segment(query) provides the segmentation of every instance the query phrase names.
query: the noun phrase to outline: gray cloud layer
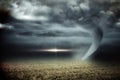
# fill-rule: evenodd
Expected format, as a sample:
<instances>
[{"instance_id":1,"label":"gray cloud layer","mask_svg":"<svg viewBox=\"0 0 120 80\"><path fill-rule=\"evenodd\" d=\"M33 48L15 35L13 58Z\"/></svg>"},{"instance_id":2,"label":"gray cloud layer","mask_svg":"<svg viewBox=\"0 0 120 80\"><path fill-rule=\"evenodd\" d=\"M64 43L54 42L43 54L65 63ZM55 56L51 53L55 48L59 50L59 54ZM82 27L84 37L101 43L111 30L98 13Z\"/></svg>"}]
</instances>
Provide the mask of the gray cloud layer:
<instances>
[{"instance_id":1,"label":"gray cloud layer","mask_svg":"<svg viewBox=\"0 0 120 80\"><path fill-rule=\"evenodd\" d=\"M6 24L1 24L1 28L10 28L7 30L12 30L12 33L7 36L8 37L8 41L15 43L30 43L35 44L39 43L40 44L45 43L47 44L48 43L52 45L56 40L57 44L63 44L60 42L64 41L67 41L71 43L72 45L76 45L82 43L87 43L87 44L91 42L90 36L90 35L93 36L93 40L94 40L93 44L87 54L88 54L85 58L91 55L98 47L100 43L102 36L102 31L105 33L109 31L109 29L115 25L115 21L113 20L117 20L113 11L109 9L109 5L105 5L100 3L93 0L89 1L90 0L39 0L16 0L18 1L13 1L9 4L13 7L9 8L11 12L11 16L17 20L10 21ZM45 38L43 37L47 37L47 39ZM52 39L50 38L51 36L52 38Z\"/></svg>"}]
</instances>

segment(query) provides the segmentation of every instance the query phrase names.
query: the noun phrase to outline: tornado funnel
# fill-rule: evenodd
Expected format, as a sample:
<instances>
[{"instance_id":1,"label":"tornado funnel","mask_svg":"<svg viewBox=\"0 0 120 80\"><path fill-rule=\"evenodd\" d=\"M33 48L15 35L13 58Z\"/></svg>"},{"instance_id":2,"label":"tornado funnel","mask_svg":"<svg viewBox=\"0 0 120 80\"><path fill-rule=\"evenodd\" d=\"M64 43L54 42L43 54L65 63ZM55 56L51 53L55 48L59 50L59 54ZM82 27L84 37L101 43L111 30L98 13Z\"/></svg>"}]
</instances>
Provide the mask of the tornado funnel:
<instances>
[{"instance_id":1,"label":"tornado funnel","mask_svg":"<svg viewBox=\"0 0 120 80\"><path fill-rule=\"evenodd\" d=\"M92 55L98 48L101 42L103 35L103 33L101 29L99 28L97 28L94 30L93 31L91 34L93 41L92 39L92 43L89 49L86 53L82 58L82 60L84 60L88 59L88 57Z\"/></svg>"}]
</instances>

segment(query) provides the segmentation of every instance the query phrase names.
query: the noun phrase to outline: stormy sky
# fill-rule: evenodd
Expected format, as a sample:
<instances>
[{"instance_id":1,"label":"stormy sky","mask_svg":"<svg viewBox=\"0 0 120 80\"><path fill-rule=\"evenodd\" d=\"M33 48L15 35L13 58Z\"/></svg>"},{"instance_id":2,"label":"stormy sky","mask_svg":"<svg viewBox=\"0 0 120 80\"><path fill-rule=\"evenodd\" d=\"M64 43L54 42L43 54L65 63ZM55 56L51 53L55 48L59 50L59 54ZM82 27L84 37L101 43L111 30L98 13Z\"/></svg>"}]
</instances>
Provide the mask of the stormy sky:
<instances>
[{"instance_id":1,"label":"stormy sky","mask_svg":"<svg viewBox=\"0 0 120 80\"><path fill-rule=\"evenodd\" d=\"M56 57L56 53L52 52L43 52L38 50L45 49L50 49L54 48L61 49L69 49L74 51L64 52L57 52L57 56L58 58L62 57L66 58L70 58L75 59L73 58L85 59L89 58L103 60L112 60L119 59L120 55L119 52L120 43L119 45L120 39L120 29L119 11L120 9L118 5L119 2L102 1L92 0L91 1L87 0L20 0L22 1L16 0L12 0L5 3L5 2L1 0L0 3L0 39L1 43L0 48L1 46L1 58L7 58L12 59L10 58L26 57L34 58L53 57L51 58ZM5 16L7 17L2 17Z\"/></svg>"}]
</instances>

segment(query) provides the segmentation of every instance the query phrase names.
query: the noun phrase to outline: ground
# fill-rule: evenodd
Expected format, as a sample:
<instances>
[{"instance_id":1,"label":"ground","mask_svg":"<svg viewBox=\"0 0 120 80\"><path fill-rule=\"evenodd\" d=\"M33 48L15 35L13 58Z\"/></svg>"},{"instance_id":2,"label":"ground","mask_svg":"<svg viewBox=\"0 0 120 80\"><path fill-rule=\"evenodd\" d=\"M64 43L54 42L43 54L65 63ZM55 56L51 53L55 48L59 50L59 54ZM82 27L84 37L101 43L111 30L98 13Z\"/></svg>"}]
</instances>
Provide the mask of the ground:
<instances>
[{"instance_id":1,"label":"ground","mask_svg":"<svg viewBox=\"0 0 120 80\"><path fill-rule=\"evenodd\" d=\"M52 61L47 62L41 61L43 62L31 62L33 63L29 62L17 63L2 63L2 67L1 67L4 72L5 72L6 76L9 80L120 80L120 65L118 64L109 64L103 63L105 64L93 62L71 61L67 62L69 61L62 62L58 61L50 62Z\"/></svg>"}]
</instances>

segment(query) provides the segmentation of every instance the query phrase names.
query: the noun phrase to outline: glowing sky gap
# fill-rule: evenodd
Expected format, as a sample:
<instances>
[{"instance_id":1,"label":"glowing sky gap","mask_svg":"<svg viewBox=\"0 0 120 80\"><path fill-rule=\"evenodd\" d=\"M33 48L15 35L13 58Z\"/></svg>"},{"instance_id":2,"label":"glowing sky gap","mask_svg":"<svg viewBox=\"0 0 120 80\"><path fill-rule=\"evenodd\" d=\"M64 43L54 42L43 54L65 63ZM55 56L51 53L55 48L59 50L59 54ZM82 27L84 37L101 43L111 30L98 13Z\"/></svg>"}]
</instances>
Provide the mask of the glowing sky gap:
<instances>
[{"instance_id":1,"label":"glowing sky gap","mask_svg":"<svg viewBox=\"0 0 120 80\"><path fill-rule=\"evenodd\" d=\"M70 49L60 49L54 48L52 49L43 49L37 50L35 51L46 52L70 52L74 50Z\"/></svg>"}]
</instances>

